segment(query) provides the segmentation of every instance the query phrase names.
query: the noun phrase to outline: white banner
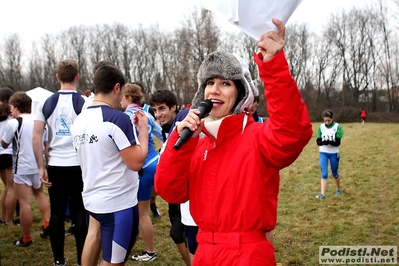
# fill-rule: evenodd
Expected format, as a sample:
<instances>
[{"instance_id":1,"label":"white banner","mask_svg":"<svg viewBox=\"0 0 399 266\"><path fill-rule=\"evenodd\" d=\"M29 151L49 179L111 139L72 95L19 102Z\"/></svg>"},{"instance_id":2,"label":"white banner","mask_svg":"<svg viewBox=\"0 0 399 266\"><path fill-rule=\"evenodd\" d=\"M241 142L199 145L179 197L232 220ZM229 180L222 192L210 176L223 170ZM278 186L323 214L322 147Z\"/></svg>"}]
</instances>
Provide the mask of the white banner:
<instances>
[{"instance_id":1,"label":"white banner","mask_svg":"<svg viewBox=\"0 0 399 266\"><path fill-rule=\"evenodd\" d=\"M250 36L257 40L265 33L271 30L277 31L277 29L272 22L272 18L277 18L285 24L301 2L303 0L227 0L220 0L216 8L229 22ZM209 3L207 7L210 7Z\"/></svg>"}]
</instances>

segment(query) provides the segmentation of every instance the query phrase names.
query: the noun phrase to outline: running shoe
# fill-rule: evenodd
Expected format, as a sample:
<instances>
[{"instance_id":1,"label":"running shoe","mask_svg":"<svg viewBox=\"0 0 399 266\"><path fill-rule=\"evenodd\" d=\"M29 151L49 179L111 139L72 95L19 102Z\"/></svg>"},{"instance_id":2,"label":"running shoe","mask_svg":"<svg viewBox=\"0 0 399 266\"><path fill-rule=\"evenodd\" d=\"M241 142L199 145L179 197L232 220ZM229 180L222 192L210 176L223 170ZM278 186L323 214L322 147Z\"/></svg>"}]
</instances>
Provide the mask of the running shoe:
<instances>
[{"instance_id":1,"label":"running shoe","mask_svg":"<svg viewBox=\"0 0 399 266\"><path fill-rule=\"evenodd\" d=\"M23 243L23 239L21 236L21 239L14 241L14 245L20 247L27 247L31 245L32 244L32 240L29 241L25 243L24 241Z\"/></svg>"},{"instance_id":2,"label":"running shoe","mask_svg":"<svg viewBox=\"0 0 399 266\"><path fill-rule=\"evenodd\" d=\"M320 194L318 195L314 198L321 199L325 199L325 195L324 194Z\"/></svg>"},{"instance_id":3,"label":"running shoe","mask_svg":"<svg viewBox=\"0 0 399 266\"><path fill-rule=\"evenodd\" d=\"M143 255L133 255L132 258L133 260L140 261L145 261L143 262L151 261L155 260L157 258L157 254L156 252L152 253L147 253L149 252L145 251L141 254Z\"/></svg>"}]
</instances>

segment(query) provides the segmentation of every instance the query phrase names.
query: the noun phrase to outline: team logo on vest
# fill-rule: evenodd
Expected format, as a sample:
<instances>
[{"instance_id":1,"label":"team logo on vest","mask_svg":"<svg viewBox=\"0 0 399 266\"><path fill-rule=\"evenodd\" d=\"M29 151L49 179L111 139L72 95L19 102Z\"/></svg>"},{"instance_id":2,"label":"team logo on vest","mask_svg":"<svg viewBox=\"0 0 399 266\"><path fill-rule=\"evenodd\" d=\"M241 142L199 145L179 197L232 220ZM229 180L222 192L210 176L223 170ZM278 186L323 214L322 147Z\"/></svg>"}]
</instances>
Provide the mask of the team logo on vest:
<instances>
[{"instance_id":1,"label":"team logo on vest","mask_svg":"<svg viewBox=\"0 0 399 266\"><path fill-rule=\"evenodd\" d=\"M67 116L62 116L56 120L56 135L63 136L71 136L70 127L71 129L72 122L71 118Z\"/></svg>"}]
</instances>

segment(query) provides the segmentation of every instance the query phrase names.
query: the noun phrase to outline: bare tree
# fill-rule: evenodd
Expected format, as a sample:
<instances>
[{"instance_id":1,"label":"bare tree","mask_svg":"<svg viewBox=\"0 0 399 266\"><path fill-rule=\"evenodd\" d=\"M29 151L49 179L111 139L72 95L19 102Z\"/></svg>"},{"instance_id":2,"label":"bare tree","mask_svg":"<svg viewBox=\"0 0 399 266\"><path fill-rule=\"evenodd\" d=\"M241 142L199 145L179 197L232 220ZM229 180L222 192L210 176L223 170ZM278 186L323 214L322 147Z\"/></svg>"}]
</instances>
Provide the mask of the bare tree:
<instances>
[{"instance_id":1,"label":"bare tree","mask_svg":"<svg viewBox=\"0 0 399 266\"><path fill-rule=\"evenodd\" d=\"M152 91L152 88L158 88L159 84L155 84L156 82L156 77L159 72L158 67L156 63L156 59L157 53L152 50L154 46L158 45L158 41L151 37L151 35L157 35L158 28L155 26L148 30L143 28L140 24L139 29L133 30L131 38L135 41L130 48L130 52L132 56L132 59L130 68L132 72L133 80L142 82L147 90L146 92L149 93Z\"/></svg>"},{"instance_id":2,"label":"bare tree","mask_svg":"<svg viewBox=\"0 0 399 266\"><path fill-rule=\"evenodd\" d=\"M75 59L78 63L80 77L78 83L78 87L81 91L85 91L89 86L88 80L85 78L93 72L88 70L87 61L87 54L86 56L88 42L87 37L88 37L87 30L84 26L74 26L61 33L60 37L62 41L63 52L66 57Z\"/></svg>"},{"instance_id":3,"label":"bare tree","mask_svg":"<svg viewBox=\"0 0 399 266\"><path fill-rule=\"evenodd\" d=\"M306 24L292 24L287 30L285 40L286 38L285 52L287 59L289 63L290 69L291 74L298 83L299 88L304 88L306 83L309 79L307 69L308 60L310 60L311 54L309 39L311 34Z\"/></svg>"},{"instance_id":4,"label":"bare tree","mask_svg":"<svg viewBox=\"0 0 399 266\"><path fill-rule=\"evenodd\" d=\"M314 41L314 48L315 56L313 57L314 61L313 63L314 67L315 77L315 84L317 92L316 97L316 105L315 107L318 112L322 106L330 108L332 107L332 100L331 98L332 94L336 89L337 82L342 69L342 64L341 66L342 59L337 52L336 48L330 45L328 38L318 38L318 41Z\"/></svg>"},{"instance_id":5,"label":"bare tree","mask_svg":"<svg viewBox=\"0 0 399 266\"><path fill-rule=\"evenodd\" d=\"M131 73L130 68L132 60L132 55L130 52L130 47L132 46L133 42L131 36L131 30L125 25L119 23L115 23L113 26L113 30L116 36L115 36L118 43L119 44L118 48L118 53L120 53L121 59L120 65L119 66L122 70L126 78L126 80L131 81Z\"/></svg>"},{"instance_id":6,"label":"bare tree","mask_svg":"<svg viewBox=\"0 0 399 266\"><path fill-rule=\"evenodd\" d=\"M339 14L331 15L325 35L337 48L342 58L343 66L343 105L348 104L357 104L359 100L359 95L367 91L371 82L372 58L372 53L370 45L370 38L376 38L371 19L375 15L371 9L366 8L364 9L353 9L347 14L344 10ZM348 92L352 97L349 98Z\"/></svg>"},{"instance_id":7,"label":"bare tree","mask_svg":"<svg viewBox=\"0 0 399 266\"><path fill-rule=\"evenodd\" d=\"M187 31L187 37L188 37L185 41L185 45L191 48L191 56L193 60L195 70L198 69L201 63L205 58L208 54L216 50L220 43L219 34L220 36L220 28L216 24L214 15L211 10L203 9L199 10L195 8L191 15L187 18L184 23L184 27Z\"/></svg>"},{"instance_id":8,"label":"bare tree","mask_svg":"<svg viewBox=\"0 0 399 266\"><path fill-rule=\"evenodd\" d=\"M100 42L104 49L104 55L105 59L110 61L114 63L119 67L123 65L122 61L121 60L120 45L118 41L118 36L113 27L105 24L102 28L103 32L101 41Z\"/></svg>"},{"instance_id":9,"label":"bare tree","mask_svg":"<svg viewBox=\"0 0 399 266\"><path fill-rule=\"evenodd\" d=\"M43 82L41 86L48 89L48 90L55 91L59 89L58 83L55 76L56 72L56 67L58 59L56 55L56 48L57 38L48 34L47 34L42 37L41 42L42 53L43 59Z\"/></svg>"},{"instance_id":10,"label":"bare tree","mask_svg":"<svg viewBox=\"0 0 399 266\"><path fill-rule=\"evenodd\" d=\"M177 93L178 97L183 102L190 102L197 88L196 76L200 65L207 55L217 49L220 43L220 28L217 26L214 15L211 11L204 9L199 10L195 8L191 13L182 23L182 27L176 31L177 49L181 53L178 57L181 59L179 64L183 64L181 74L176 76L181 84Z\"/></svg>"},{"instance_id":11,"label":"bare tree","mask_svg":"<svg viewBox=\"0 0 399 266\"><path fill-rule=\"evenodd\" d=\"M23 50L20 36L17 34L12 34L5 38L4 51L4 61L6 65L4 73L5 78L5 85L13 87L16 90L20 90L25 87L23 76L22 61L22 50Z\"/></svg>"},{"instance_id":12,"label":"bare tree","mask_svg":"<svg viewBox=\"0 0 399 266\"><path fill-rule=\"evenodd\" d=\"M40 53L36 44L37 43L33 43L29 62L28 70L29 88L33 88L41 86L45 83L44 67L44 63L43 57Z\"/></svg>"},{"instance_id":13,"label":"bare tree","mask_svg":"<svg viewBox=\"0 0 399 266\"><path fill-rule=\"evenodd\" d=\"M99 25L97 24L89 29L88 32L89 36L87 50L86 55L88 58L88 63L89 77L87 77L88 80L91 85L93 81L93 73L94 67L98 62L109 59L105 57L104 48L102 41L104 37L104 25Z\"/></svg>"},{"instance_id":14,"label":"bare tree","mask_svg":"<svg viewBox=\"0 0 399 266\"><path fill-rule=\"evenodd\" d=\"M241 56L247 64L253 80L258 80L258 73L257 66L253 59L254 55L254 52L257 52L258 45L258 41L246 34L242 32L237 33L233 32L225 32L222 36L220 48L227 51L235 53Z\"/></svg>"},{"instance_id":15,"label":"bare tree","mask_svg":"<svg viewBox=\"0 0 399 266\"><path fill-rule=\"evenodd\" d=\"M158 25L151 27L153 33L149 36L150 44L150 49L155 52L153 56L155 60L154 62L157 67L157 72L155 73L155 77L154 84L155 88L166 88L172 90L177 94L180 94L180 91L183 85L178 81L177 75L182 74L178 71L179 65L176 64L176 61L179 61L180 56L180 52L177 48L176 41L174 33L160 29Z\"/></svg>"},{"instance_id":16,"label":"bare tree","mask_svg":"<svg viewBox=\"0 0 399 266\"><path fill-rule=\"evenodd\" d=\"M389 16L387 6L383 4L383 2L379 0L379 13L376 20L378 25L381 30L382 38L381 57L381 61L379 65L380 74L384 81L387 92L387 96L389 103L389 111L397 110L398 106L396 106L395 94L391 90L395 88L397 84L398 80L397 79L395 83L394 76L393 61L392 52L393 52L391 47L392 43L391 38L391 32L389 24ZM374 111L376 108L376 104L374 99L373 109ZM373 95L373 99L377 98L377 94L375 92Z\"/></svg>"}]
</instances>

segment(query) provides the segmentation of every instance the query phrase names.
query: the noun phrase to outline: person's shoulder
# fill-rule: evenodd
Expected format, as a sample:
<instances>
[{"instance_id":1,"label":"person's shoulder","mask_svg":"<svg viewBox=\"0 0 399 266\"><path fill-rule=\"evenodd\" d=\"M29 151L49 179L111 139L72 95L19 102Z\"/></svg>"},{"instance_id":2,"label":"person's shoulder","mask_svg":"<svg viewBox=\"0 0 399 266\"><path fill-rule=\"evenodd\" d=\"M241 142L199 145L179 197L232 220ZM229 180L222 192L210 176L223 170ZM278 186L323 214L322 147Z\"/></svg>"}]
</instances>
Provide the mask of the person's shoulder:
<instances>
[{"instance_id":1,"label":"person's shoulder","mask_svg":"<svg viewBox=\"0 0 399 266\"><path fill-rule=\"evenodd\" d=\"M155 122L155 119L153 115L149 112L144 110L139 110L141 111L146 115L149 121L154 122Z\"/></svg>"},{"instance_id":2,"label":"person's shoulder","mask_svg":"<svg viewBox=\"0 0 399 266\"><path fill-rule=\"evenodd\" d=\"M17 118L14 118L7 120L7 124L13 128L16 126L18 126L20 124L20 120L22 120Z\"/></svg>"},{"instance_id":3,"label":"person's shoulder","mask_svg":"<svg viewBox=\"0 0 399 266\"><path fill-rule=\"evenodd\" d=\"M125 110L124 113L128 115L128 116L132 116L136 110L137 109L131 108L129 108Z\"/></svg>"},{"instance_id":4,"label":"person's shoulder","mask_svg":"<svg viewBox=\"0 0 399 266\"><path fill-rule=\"evenodd\" d=\"M184 109L178 112L175 119L176 122L182 121L187 115L188 114L190 109L189 108L185 108L187 109Z\"/></svg>"},{"instance_id":5,"label":"person's shoulder","mask_svg":"<svg viewBox=\"0 0 399 266\"><path fill-rule=\"evenodd\" d=\"M7 123L4 130L5 133L8 134L12 135L13 134L17 131L20 126L21 122L21 118L14 118L7 120ZM2 137L1 135L0 137Z\"/></svg>"},{"instance_id":6,"label":"person's shoulder","mask_svg":"<svg viewBox=\"0 0 399 266\"><path fill-rule=\"evenodd\" d=\"M110 122L122 128L126 126L132 125L129 115L119 110L114 109L110 108L102 108L103 117L103 121L106 122Z\"/></svg>"},{"instance_id":7,"label":"person's shoulder","mask_svg":"<svg viewBox=\"0 0 399 266\"><path fill-rule=\"evenodd\" d=\"M21 113L20 118L24 120L22 121L27 121L31 122L31 121L33 122L35 118L35 116L33 114L29 113L24 113L26 114L22 114Z\"/></svg>"}]
</instances>

